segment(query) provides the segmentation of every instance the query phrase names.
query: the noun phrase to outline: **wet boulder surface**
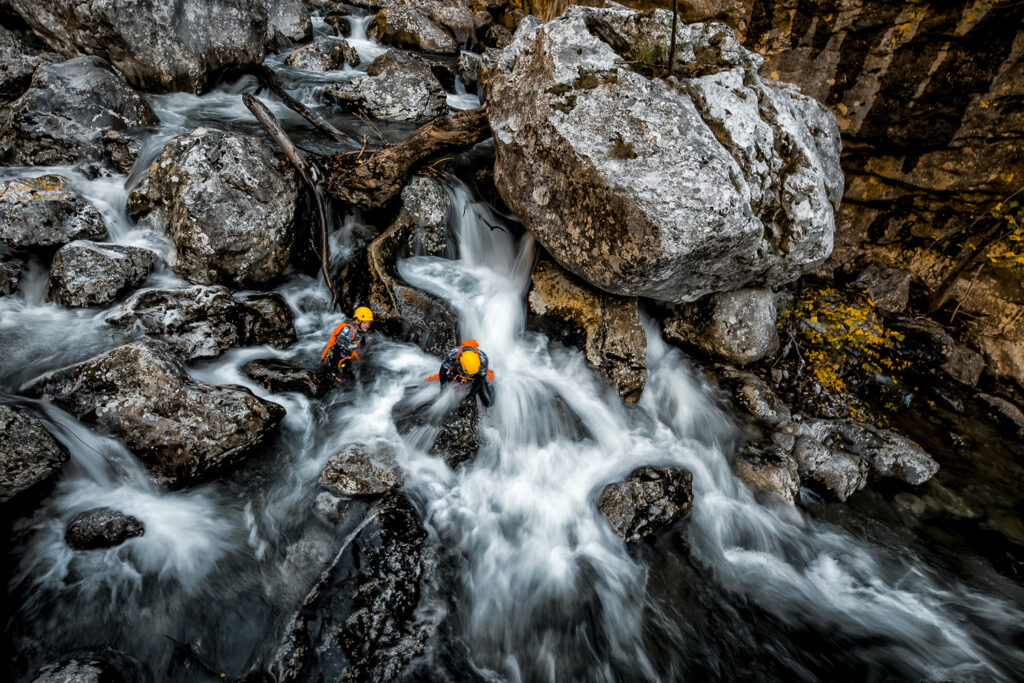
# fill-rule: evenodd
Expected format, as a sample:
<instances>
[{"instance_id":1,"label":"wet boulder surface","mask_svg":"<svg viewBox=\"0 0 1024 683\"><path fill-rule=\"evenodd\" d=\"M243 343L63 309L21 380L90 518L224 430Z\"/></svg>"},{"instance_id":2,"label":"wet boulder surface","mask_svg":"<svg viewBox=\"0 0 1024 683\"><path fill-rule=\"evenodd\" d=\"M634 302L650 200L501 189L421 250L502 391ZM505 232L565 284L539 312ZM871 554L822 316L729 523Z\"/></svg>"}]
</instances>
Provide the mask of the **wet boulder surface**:
<instances>
[{"instance_id":1,"label":"wet boulder surface","mask_svg":"<svg viewBox=\"0 0 1024 683\"><path fill-rule=\"evenodd\" d=\"M149 341L128 344L88 361L45 375L24 388L25 393L52 401L78 417L95 424L99 430L120 440L134 452L157 481L176 487L197 482L236 462L264 440L285 415L282 406L258 398L242 387L211 385L192 379L177 362L168 348L160 343Z\"/></svg>"},{"instance_id":2,"label":"wet boulder surface","mask_svg":"<svg viewBox=\"0 0 1024 683\"><path fill-rule=\"evenodd\" d=\"M373 117L389 121L406 121L421 122L430 120L448 113L448 107L444 89L429 66L415 56L395 51L389 51L374 60L370 65L365 76L357 76L348 83L329 86L324 91L326 101L341 108L364 112Z\"/></svg>"},{"instance_id":3,"label":"wet boulder surface","mask_svg":"<svg viewBox=\"0 0 1024 683\"><path fill-rule=\"evenodd\" d=\"M696 303L678 306L665 321L664 335L672 342L699 349L702 353L727 363L745 365L771 355L779 349L779 338L776 323L777 312L772 291L766 288L747 288L714 294Z\"/></svg>"},{"instance_id":4,"label":"wet boulder surface","mask_svg":"<svg viewBox=\"0 0 1024 683\"><path fill-rule=\"evenodd\" d=\"M391 492L371 508L367 516L340 550L289 624L269 670L276 680L297 682L325 680L354 681L391 681L399 678L415 658L423 654L428 644L437 637L438 626L430 616L418 617L416 612L433 565L418 512L403 495Z\"/></svg>"},{"instance_id":5,"label":"wet boulder surface","mask_svg":"<svg viewBox=\"0 0 1024 683\"><path fill-rule=\"evenodd\" d=\"M322 72L339 69L344 65L355 66L359 64L360 58L357 51L344 40L328 42L319 42L298 48L290 54L286 60L286 64L294 68L310 71Z\"/></svg>"},{"instance_id":6,"label":"wet boulder surface","mask_svg":"<svg viewBox=\"0 0 1024 683\"><path fill-rule=\"evenodd\" d=\"M50 248L59 247L75 240L100 240L107 237L107 230L101 215L66 179L56 175L47 175L38 177L13 179L0 184L0 242L14 248Z\"/></svg>"},{"instance_id":7,"label":"wet boulder surface","mask_svg":"<svg viewBox=\"0 0 1024 683\"><path fill-rule=\"evenodd\" d=\"M495 182L505 201L562 267L603 289L622 296L643 296L680 303L750 284L775 285L793 280L823 262L832 251L834 213L843 190L838 127L829 110L792 87L764 80L757 74L762 60L739 45L730 29L720 24L692 24L679 27L678 76L651 77L667 48L671 13L574 7L550 23L522 23L512 44L503 51L487 86L489 115L495 142Z\"/></svg>"},{"instance_id":8,"label":"wet boulder surface","mask_svg":"<svg viewBox=\"0 0 1024 683\"><path fill-rule=\"evenodd\" d=\"M260 286L280 279L291 255L298 186L291 169L283 165L260 138L210 129L200 128L169 141L129 198L129 210L133 216L170 236L176 247L175 272L195 284L223 284L236 287Z\"/></svg>"},{"instance_id":9,"label":"wet boulder surface","mask_svg":"<svg viewBox=\"0 0 1024 683\"><path fill-rule=\"evenodd\" d=\"M628 543L634 543L647 536L667 528L686 516L693 502L691 488L693 475L683 468L646 466L635 470L624 480L604 487L597 498L597 508L605 516L615 534Z\"/></svg>"},{"instance_id":10,"label":"wet boulder surface","mask_svg":"<svg viewBox=\"0 0 1024 683\"><path fill-rule=\"evenodd\" d=\"M40 421L30 413L16 406L0 403L0 504L5 504L54 479L69 458L68 452L46 429Z\"/></svg>"},{"instance_id":11,"label":"wet boulder surface","mask_svg":"<svg viewBox=\"0 0 1024 683\"><path fill-rule=\"evenodd\" d=\"M64 538L68 546L76 550L89 550L115 547L130 539L144 535L145 527L143 523L134 517L108 507L101 507L79 513L69 520Z\"/></svg>"},{"instance_id":12,"label":"wet boulder surface","mask_svg":"<svg viewBox=\"0 0 1024 683\"><path fill-rule=\"evenodd\" d=\"M111 69L109 63L99 57L83 56L52 64L45 64L34 72L29 89L10 105L10 112L5 122L0 122L0 162L16 165L53 165L102 160L104 154L101 135L108 130L121 130L158 124L159 120L147 102L131 88L120 74Z\"/></svg>"},{"instance_id":13,"label":"wet boulder surface","mask_svg":"<svg viewBox=\"0 0 1024 683\"><path fill-rule=\"evenodd\" d=\"M32 48L5 27L0 26L0 106L19 97L28 89L34 70L43 63L61 61L59 55Z\"/></svg>"},{"instance_id":14,"label":"wet boulder surface","mask_svg":"<svg viewBox=\"0 0 1024 683\"><path fill-rule=\"evenodd\" d=\"M62 247L55 255L51 265L49 285L50 296L63 306L72 307L94 306L112 301L125 291L141 283L149 274L157 258L154 252L145 248L77 240Z\"/></svg>"},{"instance_id":15,"label":"wet boulder surface","mask_svg":"<svg viewBox=\"0 0 1024 683\"><path fill-rule=\"evenodd\" d=\"M134 294L117 309L107 315L105 321L131 332L138 332L167 344L169 348L187 360L217 357L230 348L249 345L267 344L283 349L296 341L291 310L280 295L274 294L234 297L226 287L196 285L181 289L145 289Z\"/></svg>"},{"instance_id":16,"label":"wet boulder surface","mask_svg":"<svg viewBox=\"0 0 1024 683\"><path fill-rule=\"evenodd\" d=\"M135 86L147 90L200 92L224 70L260 63L270 49L307 36L311 30L309 12L300 0L60 0L14 0L9 4L54 50L68 56L83 53L105 57ZM188 26L188 31L173 30L174 26Z\"/></svg>"},{"instance_id":17,"label":"wet boulder surface","mask_svg":"<svg viewBox=\"0 0 1024 683\"><path fill-rule=\"evenodd\" d=\"M242 368L246 375L269 391L277 393L286 392L297 392L313 398L322 397L330 387L329 378L325 378L319 371L302 368L282 360L270 358L249 360Z\"/></svg>"},{"instance_id":18,"label":"wet boulder surface","mask_svg":"<svg viewBox=\"0 0 1024 683\"><path fill-rule=\"evenodd\" d=\"M401 487L404 482L404 476L390 447L385 445L371 445L353 444L345 448L338 454L330 458L321 473L319 482L322 487L335 494L345 496L371 496L383 494Z\"/></svg>"},{"instance_id":19,"label":"wet boulder surface","mask_svg":"<svg viewBox=\"0 0 1024 683\"><path fill-rule=\"evenodd\" d=\"M368 28L368 33L382 43L400 48L440 54L458 55L460 47L471 47L475 41L475 24L473 15L463 2L447 0L394 0L381 9Z\"/></svg>"}]
</instances>

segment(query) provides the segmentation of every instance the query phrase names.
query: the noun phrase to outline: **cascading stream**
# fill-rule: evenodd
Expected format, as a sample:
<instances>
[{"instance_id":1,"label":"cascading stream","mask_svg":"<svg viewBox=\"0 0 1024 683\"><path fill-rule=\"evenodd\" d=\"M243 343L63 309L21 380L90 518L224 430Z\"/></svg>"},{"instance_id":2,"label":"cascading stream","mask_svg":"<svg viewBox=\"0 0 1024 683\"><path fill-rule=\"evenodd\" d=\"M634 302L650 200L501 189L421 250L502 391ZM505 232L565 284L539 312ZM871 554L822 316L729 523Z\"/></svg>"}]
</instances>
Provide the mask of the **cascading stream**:
<instances>
[{"instance_id":1,"label":"cascading stream","mask_svg":"<svg viewBox=\"0 0 1024 683\"><path fill-rule=\"evenodd\" d=\"M372 336L362 381L319 402L293 394L269 394L239 370L250 359L274 357L312 368L336 319L323 281L297 274L276 289L293 309L299 342L283 351L265 347L238 349L188 368L195 378L217 384L241 384L288 409L280 434L266 451L217 481L173 493L154 486L132 454L57 408L36 404L72 457L50 501L16 529L10 635L17 655L10 666L28 676L56 653L115 642L157 680L218 680L221 672L236 676L273 655L281 630L349 530L329 528L312 516L317 476L328 459L348 443L384 442L393 448L406 474L406 490L422 506L432 541L450 552L460 573L454 595L456 633L475 671L491 681L611 681L727 677L732 663L717 653L740 650L761 656L772 642L778 668L802 680L816 677L793 653L804 644L734 617L744 603L795 633L820 631L837 651L811 655L869 662L863 670L934 680L1011 680L1024 666L1012 639L1020 637L1021 612L1008 602L944 576L917 559L870 545L793 509L765 508L733 475L728 461L738 434L681 352L667 346L648 319L647 387L638 405L626 406L577 353L526 329L524 301L536 252L535 244L455 179L450 179L451 214L461 257L456 261L420 256L399 263L406 281L445 299L459 312L462 336L479 340L496 375L496 402L482 418L484 444L476 460L454 472L427 451L438 421L458 398L423 380L440 362L411 345ZM642 465L681 465L693 473L694 505L684 532L687 547L672 561L698 565L702 611L713 613L723 632L698 633L680 618L691 606L654 599L649 568L614 535L593 504L601 488ZM37 375L109 350L120 343L99 309L69 310L45 301L46 264L34 263L18 296L0 297L0 385L9 393ZM162 122L151 134L137 174L170 137L201 124L254 133L257 129L239 99L257 83L246 77L201 96L178 94L149 97ZM60 172L103 213L112 242L148 246L170 261L174 250L165 237L131 223L125 212L125 177L90 178L72 169L4 169L1 178ZM108 504L145 522L147 534L116 548L81 553L69 550L62 540L66 521L77 512ZM331 254L342 260L353 252L361 218L335 217ZM370 16L354 18L351 39L365 63L385 50L365 35ZM145 286L185 287L168 267L160 267ZM298 116L267 99L286 126L304 126ZM399 418L420 410L428 423L408 429Z\"/></svg>"}]
</instances>

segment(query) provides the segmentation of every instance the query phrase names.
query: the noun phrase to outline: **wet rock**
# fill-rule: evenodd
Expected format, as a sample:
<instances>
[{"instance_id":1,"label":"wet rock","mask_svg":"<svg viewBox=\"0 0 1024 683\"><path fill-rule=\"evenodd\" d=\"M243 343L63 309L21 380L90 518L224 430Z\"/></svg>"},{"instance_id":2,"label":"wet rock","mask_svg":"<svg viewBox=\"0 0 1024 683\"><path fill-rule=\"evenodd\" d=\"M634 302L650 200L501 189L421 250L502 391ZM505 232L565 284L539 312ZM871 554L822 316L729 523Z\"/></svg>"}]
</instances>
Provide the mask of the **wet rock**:
<instances>
[{"instance_id":1,"label":"wet rock","mask_svg":"<svg viewBox=\"0 0 1024 683\"><path fill-rule=\"evenodd\" d=\"M326 23L334 28L337 35L346 38L350 37L352 33L352 23L350 19L345 16L333 15L326 17L325 22Z\"/></svg>"},{"instance_id":2,"label":"wet rock","mask_svg":"<svg viewBox=\"0 0 1024 683\"><path fill-rule=\"evenodd\" d=\"M344 496L359 496L378 495L400 488L404 482L404 475L395 458L393 451L385 445L373 446L352 444L328 460L320 476L319 484L330 492Z\"/></svg>"},{"instance_id":3,"label":"wet rock","mask_svg":"<svg viewBox=\"0 0 1024 683\"><path fill-rule=\"evenodd\" d=\"M320 72L338 69L344 64L356 67L360 61L359 53L344 40L337 41L323 41L301 47L292 52L286 60L286 64L296 68Z\"/></svg>"},{"instance_id":4,"label":"wet rock","mask_svg":"<svg viewBox=\"0 0 1024 683\"><path fill-rule=\"evenodd\" d=\"M308 36L312 30L309 15L301 0L113 0L106 2L80 2L76 0L11 0L10 4L53 49L68 56L83 53L105 56L135 86L147 90L200 92L225 70L261 63L269 50Z\"/></svg>"},{"instance_id":5,"label":"wet rock","mask_svg":"<svg viewBox=\"0 0 1024 683\"><path fill-rule=\"evenodd\" d=\"M891 313L900 313L904 311L909 300L911 275L907 271L876 263L872 263L863 271L857 277L853 284L860 289L866 289L877 307L883 311Z\"/></svg>"},{"instance_id":6,"label":"wet rock","mask_svg":"<svg viewBox=\"0 0 1024 683\"><path fill-rule=\"evenodd\" d=\"M426 121L448 113L446 96L441 84L428 66L413 56L395 51L390 51L374 60L367 69L367 75L354 77L350 82L329 86L324 89L324 95L327 102L349 110L362 111L376 118L393 121Z\"/></svg>"},{"instance_id":7,"label":"wet rock","mask_svg":"<svg viewBox=\"0 0 1024 683\"><path fill-rule=\"evenodd\" d=\"M13 165L60 165L104 158L102 135L108 129L119 130L160 123L149 104L130 88L121 75L113 71L108 63L98 57L78 57L60 63L44 65L34 73L29 89L12 105L6 122L0 122L0 161Z\"/></svg>"},{"instance_id":8,"label":"wet rock","mask_svg":"<svg viewBox=\"0 0 1024 683\"><path fill-rule=\"evenodd\" d=\"M231 465L264 440L286 413L281 406L258 398L242 387L209 385L195 380L188 375L164 345L152 341L130 343L91 360L42 376L23 389L30 395L47 399L61 406L78 417L95 423L99 430L122 441L137 455L157 481L173 486L181 486L202 480L218 469Z\"/></svg>"},{"instance_id":9,"label":"wet rock","mask_svg":"<svg viewBox=\"0 0 1024 683\"><path fill-rule=\"evenodd\" d=\"M733 470L737 477L757 492L775 496L787 503L793 504L800 487L800 481L797 464L791 455L782 449L772 446L762 449L748 446L737 455L733 462Z\"/></svg>"},{"instance_id":10,"label":"wet rock","mask_svg":"<svg viewBox=\"0 0 1024 683\"><path fill-rule=\"evenodd\" d=\"M140 520L108 507L100 507L76 515L68 522L65 535L66 544L75 550L85 550L114 547L123 543L128 539L145 535L145 526Z\"/></svg>"},{"instance_id":11,"label":"wet rock","mask_svg":"<svg viewBox=\"0 0 1024 683\"><path fill-rule=\"evenodd\" d=\"M695 346L705 353L731 364L744 365L761 359L775 352L779 347L774 296L770 289L744 289L709 296L699 303L681 306L665 321L664 334L669 341Z\"/></svg>"},{"instance_id":12,"label":"wet rock","mask_svg":"<svg viewBox=\"0 0 1024 683\"><path fill-rule=\"evenodd\" d=\"M198 284L227 284L240 287L256 286L277 280L283 273L290 257L298 189L294 176L259 138L203 128L199 128L168 142L128 201L130 213L146 223L169 234L175 243L177 255L173 270L183 277Z\"/></svg>"},{"instance_id":13,"label":"wet rock","mask_svg":"<svg viewBox=\"0 0 1024 683\"><path fill-rule=\"evenodd\" d=\"M477 88L477 82L480 65L480 56L471 53L461 52L458 57L457 64L458 75L468 92L475 92Z\"/></svg>"},{"instance_id":14,"label":"wet rock","mask_svg":"<svg viewBox=\"0 0 1024 683\"><path fill-rule=\"evenodd\" d=\"M461 464L475 460L482 442L479 432L479 411L477 399L463 400L456 409L449 412L442 423L436 437L429 450L429 454L441 458L451 469L455 469Z\"/></svg>"},{"instance_id":15,"label":"wet rock","mask_svg":"<svg viewBox=\"0 0 1024 683\"><path fill-rule=\"evenodd\" d=\"M261 385L269 391L276 393L289 392L296 392L315 398L323 396L329 387L329 383L321 377L320 373L295 366L283 361L275 359L256 359L246 363L242 369L247 376Z\"/></svg>"},{"instance_id":16,"label":"wet rock","mask_svg":"<svg viewBox=\"0 0 1024 683\"><path fill-rule=\"evenodd\" d=\"M422 176L416 176L411 179L401 192L401 208L396 223L411 227L409 246L413 254L425 254L437 256L454 256L454 240L450 239L448 226L451 203L449 196L438 181Z\"/></svg>"},{"instance_id":17,"label":"wet rock","mask_svg":"<svg viewBox=\"0 0 1024 683\"><path fill-rule=\"evenodd\" d=\"M976 385L985 368L985 360L981 355L961 345L954 345L948 357L941 367L944 372L958 382L972 387Z\"/></svg>"},{"instance_id":18,"label":"wet rock","mask_svg":"<svg viewBox=\"0 0 1024 683\"><path fill-rule=\"evenodd\" d=\"M376 506L351 542L343 546L290 623L270 669L270 676L281 682L316 680L389 681L398 679L412 660L424 652L427 643L437 637L436 617L416 618L416 610L420 603L421 585L430 575L429 555L425 548L426 534L421 526L418 513L403 496L390 493Z\"/></svg>"},{"instance_id":19,"label":"wet rock","mask_svg":"<svg viewBox=\"0 0 1024 683\"><path fill-rule=\"evenodd\" d=\"M834 117L821 105L788 86L762 80L758 72L762 59L744 49L725 25L692 23L679 28L680 79L649 78L640 71L657 72L667 48L671 13L661 10L639 14L631 10L574 7L546 25L530 19L521 24L513 44L503 51L488 86L489 119L494 132L496 183L506 203L563 267L608 292L681 303L751 284L771 286L787 282L822 263L831 252L835 210L842 194L843 178L839 165L840 140Z\"/></svg>"},{"instance_id":20,"label":"wet rock","mask_svg":"<svg viewBox=\"0 0 1024 683\"><path fill-rule=\"evenodd\" d=\"M16 293L20 290L20 280L23 269L18 263L12 262L0 262L0 296L4 296Z\"/></svg>"},{"instance_id":21,"label":"wet rock","mask_svg":"<svg viewBox=\"0 0 1024 683\"><path fill-rule=\"evenodd\" d=\"M1007 423L1020 430L1024 430L1024 412L1017 406L1013 403L1003 398L985 393L979 393L978 396L989 408L992 413L1001 421Z\"/></svg>"},{"instance_id":22,"label":"wet rock","mask_svg":"<svg viewBox=\"0 0 1024 683\"><path fill-rule=\"evenodd\" d=\"M54 478L69 457L68 453L43 426L39 420L20 408L0 403L0 504L4 504Z\"/></svg>"},{"instance_id":23,"label":"wet rock","mask_svg":"<svg viewBox=\"0 0 1024 683\"><path fill-rule=\"evenodd\" d=\"M530 326L565 344L583 349L589 363L614 385L625 402L634 403L639 399L646 381L646 335L639 319L636 299L619 297L596 290L584 282L566 273L552 261L543 258L538 263L531 277L531 286L527 297Z\"/></svg>"},{"instance_id":24,"label":"wet rock","mask_svg":"<svg viewBox=\"0 0 1024 683\"><path fill-rule=\"evenodd\" d=\"M108 130L102 136L102 143L111 164L118 172L126 174L130 172L143 150L143 144L139 139L115 130Z\"/></svg>"},{"instance_id":25,"label":"wet rock","mask_svg":"<svg viewBox=\"0 0 1024 683\"><path fill-rule=\"evenodd\" d=\"M441 299L404 283L397 272L396 263L398 259L412 254L417 241L418 226L414 224L415 209L403 209L394 223L340 270L336 278L336 284L341 295L342 310L351 310L360 305L369 306L375 315L374 329L389 337L416 344L426 352L440 356L456 345L457 317L454 311ZM440 229L424 229L421 234L439 236ZM440 244L425 239L423 245Z\"/></svg>"},{"instance_id":26,"label":"wet rock","mask_svg":"<svg viewBox=\"0 0 1024 683\"><path fill-rule=\"evenodd\" d=\"M598 510L605 516L615 533L627 543L633 543L644 537L668 527L680 520L689 512L693 499L691 490L692 476L687 470L677 467L656 467L648 466L636 469L623 481L604 487L597 499Z\"/></svg>"},{"instance_id":27,"label":"wet rock","mask_svg":"<svg viewBox=\"0 0 1024 683\"><path fill-rule=\"evenodd\" d=\"M790 420L791 416L789 408L778 397L767 383L752 373L740 371L729 367L720 367L715 369L721 377L721 382L733 392L737 404L760 423L773 427Z\"/></svg>"},{"instance_id":28,"label":"wet rock","mask_svg":"<svg viewBox=\"0 0 1024 683\"><path fill-rule=\"evenodd\" d=\"M314 512L320 520L329 525L337 523L342 518L342 509L345 501L340 497L333 494L327 491L322 491L316 495L314 503Z\"/></svg>"},{"instance_id":29,"label":"wet rock","mask_svg":"<svg viewBox=\"0 0 1024 683\"><path fill-rule=\"evenodd\" d=\"M803 436L796 440L792 453L798 465L798 471L802 479L811 479L819 483L836 495L839 501L844 502L855 492L865 487L870 469L868 463L859 457L844 451L831 449L811 437Z\"/></svg>"},{"instance_id":30,"label":"wet rock","mask_svg":"<svg viewBox=\"0 0 1024 683\"><path fill-rule=\"evenodd\" d=\"M801 432L828 447L834 452L844 452L862 459L878 474L899 479L913 485L918 485L928 480L937 472L939 465L916 443L895 433L851 420L822 420L808 422Z\"/></svg>"},{"instance_id":31,"label":"wet rock","mask_svg":"<svg viewBox=\"0 0 1024 683\"><path fill-rule=\"evenodd\" d=\"M51 266L49 284L50 296L64 307L85 307L109 302L128 289L141 283L149 274L156 259L156 254L150 250L137 247L81 241L76 241L62 247L55 255Z\"/></svg>"},{"instance_id":32,"label":"wet rock","mask_svg":"<svg viewBox=\"0 0 1024 683\"><path fill-rule=\"evenodd\" d=\"M472 47L475 42L476 26L473 16L464 3L438 0L395 0L381 10L367 29L369 35L377 39L382 43L400 48L439 54L457 54L460 47Z\"/></svg>"},{"instance_id":33,"label":"wet rock","mask_svg":"<svg viewBox=\"0 0 1024 683\"><path fill-rule=\"evenodd\" d=\"M275 348L284 349L297 342L297 336L294 326L294 316L289 306L282 296L273 293L240 296L237 300L241 308L242 319L241 324L241 335L247 345L269 344Z\"/></svg>"},{"instance_id":34,"label":"wet rock","mask_svg":"<svg viewBox=\"0 0 1024 683\"><path fill-rule=\"evenodd\" d=\"M33 49L27 45L14 34L0 25L0 105L13 101L22 95L29 87L34 70L42 64L60 61L59 56Z\"/></svg>"},{"instance_id":35,"label":"wet rock","mask_svg":"<svg viewBox=\"0 0 1024 683\"><path fill-rule=\"evenodd\" d=\"M236 300L227 288L197 285L183 289L145 289L134 294L119 308L107 315L105 319L110 324L133 329L165 343L174 351L186 359L213 358L233 347L268 343L281 349L296 341L291 314L286 304L275 295L264 295Z\"/></svg>"},{"instance_id":36,"label":"wet rock","mask_svg":"<svg viewBox=\"0 0 1024 683\"><path fill-rule=\"evenodd\" d=\"M60 176L47 175L36 178L19 178L0 184L0 242L16 248L57 247L79 239L104 239L108 234L102 218L98 211Z\"/></svg>"}]
</instances>

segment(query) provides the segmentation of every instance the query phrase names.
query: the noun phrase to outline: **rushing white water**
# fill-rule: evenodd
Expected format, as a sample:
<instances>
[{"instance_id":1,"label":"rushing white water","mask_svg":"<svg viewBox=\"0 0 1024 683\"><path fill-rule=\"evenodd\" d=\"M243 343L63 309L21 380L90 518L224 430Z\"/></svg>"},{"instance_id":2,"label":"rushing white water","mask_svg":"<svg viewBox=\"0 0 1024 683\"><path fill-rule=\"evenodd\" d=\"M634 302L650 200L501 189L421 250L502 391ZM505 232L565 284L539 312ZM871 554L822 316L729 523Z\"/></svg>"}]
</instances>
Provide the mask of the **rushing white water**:
<instances>
[{"instance_id":1,"label":"rushing white water","mask_svg":"<svg viewBox=\"0 0 1024 683\"><path fill-rule=\"evenodd\" d=\"M655 323L646 318L648 382L640 403L626 407L578 353L527 330L524 301L537 246L456 179L448 179L459 260L417 256L399 263L403 279L448 301L459 314L462 338L477 338L496 372L495 405L482 415L483 445L476 460L454 471L428 452L437 421L458 400L422 378L437 371L438 360L409 345L371 335L362 381L319 402L296 394L269 394L239 370L252 358L275 357L312 368L336 318L322 280L296 273L277 289L295 312L299 343L283 351L265 347L237 349L188 369L199 380L243 385L288 409L280 434L269 447L220 480L175 493L157 488L128 450L54 407L34 403L72 456L51 499L15 530L12 635L24 676L64 651L108 645L132 654L155 680L200 680L241 673L273 652L280 629L337 548L339 535L311 513L317 477L327 459L349 443L387 442L406 474L406 492L422 506L431 541L450 553L459 572L454 594L456 634L475 673L491 681L606 681L741 677L725 652L773 660L774 672L810 681L840 662L841 670L931 680L1011 680L1024 665L1013 643L1024 615L1011 603L963 584L907 554L871 545L792 508L764 507L732 474L729 460L737 441L736 428L682 353L664 344ZM692 566L694 604L667 596L649 578L660 569L648 566L613 534L593 503L601 488L643 465L680 465L693 473L694 505L687 524L674 534L686 542L669 561ZM45 301L46 263L33 263L20 295L0 298L0 384L8 394L41 373L102 352L119 343L100 310L67 310ZM58 171L101 210L114 242L149 246L170 260L168 240L132 223L123 210L128 185L169 138L199 124L255 131L238 95L257 86L247 77L201 96L179 94L150 97L161 119L133 176L90 178L76 169L2 169L3 177ZM77 513L106 504L142 519L147 533L110 550L73 552L63 542L64 525ZM333 263L338 266L358 247L361 216L334 217ZM350 40L365 63L385 50L364 33L370 17L358 17ZM173 641L187 643L206 666L202 671L183 668ZM146 285L185 286L167 267L153 273ZM287 127L304 125L296 115L269 101ZM428 416L427 425L408 428L401 420L414 412Z\"/></svg>"}]
</instances>

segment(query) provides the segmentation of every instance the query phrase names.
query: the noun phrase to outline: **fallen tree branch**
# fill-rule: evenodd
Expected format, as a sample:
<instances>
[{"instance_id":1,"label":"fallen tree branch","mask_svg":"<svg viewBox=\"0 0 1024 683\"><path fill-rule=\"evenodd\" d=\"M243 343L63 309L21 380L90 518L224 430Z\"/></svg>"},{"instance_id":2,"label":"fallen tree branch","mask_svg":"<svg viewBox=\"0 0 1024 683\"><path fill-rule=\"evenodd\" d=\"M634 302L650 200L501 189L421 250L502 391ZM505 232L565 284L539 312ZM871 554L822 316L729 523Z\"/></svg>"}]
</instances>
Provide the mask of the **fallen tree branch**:
<instances>
[{"instance_id":1,"label":"fallen tree branch","mask_svg":"<svg viewBox=\"0 0 1024 683\"><path fill-rule=\"evenodd\" d=\"M324 186L327 195L364 209L380 208L386 205L399 193L416 166L441 154L467 148L491 136L485 106L439 118L420 128L400 142L377 150L328 155L315 159L325 170Z\"/></svg>"},{"instance_id":2,"label":"fallen tree branch","mask_svg":"<svg viewBox=\"0 0 1024 683\"><path fill-rule=\"evenodd\" d=\"M337 129L318 113L310 109L294 98L284 89L276 74L266 66L261 66L257 69L256 74L262 85L268 88L278 96L286 106L302 116L316 127L329 135L337 141L358 147L359 143L349 136Z\"/></svg>"},{"instance_id":3,"label":"fallen tree branch","mask_svg":"<svg viewBox=\"0 0 1024 683\"><path fill-rule=\"evenodd\" d=\"M337 305L339 296L329 271L329 246L325 213L321 191L315 180L315 171L306 161L287 135L278 121L262 101L246 92L243 96L243 102L273 139L313 192L317 208L320 231L320 248L321 270L326 283L332 294L332 305Z\"/></svg>"}]
</instances>

